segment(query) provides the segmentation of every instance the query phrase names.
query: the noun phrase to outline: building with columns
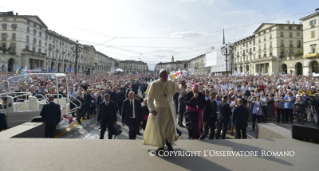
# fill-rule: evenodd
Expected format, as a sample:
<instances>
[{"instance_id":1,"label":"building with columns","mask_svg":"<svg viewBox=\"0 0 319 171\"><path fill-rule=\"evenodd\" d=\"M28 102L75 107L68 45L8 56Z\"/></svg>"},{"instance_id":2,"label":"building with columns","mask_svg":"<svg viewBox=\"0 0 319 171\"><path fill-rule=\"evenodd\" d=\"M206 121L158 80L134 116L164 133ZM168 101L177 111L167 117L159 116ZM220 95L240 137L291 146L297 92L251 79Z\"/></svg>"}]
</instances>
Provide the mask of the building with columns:
<instances>
[{"instance_id":1,"label":"building with columns","mask_svg":"<svg viewBox=\"0 0 319 171\"><path fill-rule=\"evenodd\" d=\"M77 69L78 73L83 73L89 71L92 73L104 73L111 72L112 68L114 69L116 64L126 63L126 66L132 66L130 71L144 73L148 72L148 67L146 63L139 61L118 61L98 51L91 45L78 44L78 43L54 31L48 29L46 25L38 16L26 15L19 15L12 12L0 12L0 32L1 38L0 45L0 70L12 72L16 70L16 67L22 68L26 67L30 69L41 68L45 69L47 71L51 70L55 72L67 72L67 68L71 68L73 73L75 69L75 53L73 49L77 45L81 50L78 54Z\"/></svg>"},{"instance_id":2,"label":"building with columns","mask_svg":"<svg viewBox=\"0 0 319 171\"><path fill-rule=\"evenodd\" d=\"M234 47L233 72L237 71L242 72L249 72L249 74L262 73L275 74L284 73L282 72L289 73L288 72L296 75L303 74L301 63L303 62L302 56L303 46L303 36L302 31L303 25L299 24L291 23L288 20L286 24L264 23L259 26L254 32L253 35L240 40L234 43Z\"/></svg>"},{"instance_id":3,"label":"building with columns","mask_svg":"<svg viewBox=\"0 0 319 171\"><path fill-rule=\"evenodd\" d=\"M303 23L303 43L304 59L302 67L303 69L303 73L305 74L309 73L310 76L314 73L319 73L319 64L318 66L319 60L319 24L318 26L319 18L319 9L318 7L314 13L300 19Z\"/></svg>"},{"instance_id":4,"label":"building with columns","mask_svg":"<svg viewBox=\"0 0 319 171\"><path fill-rule=\"evenodd\" d=\"M119 68L124 70L124 73L129 74L147 74L149 70L147 63L141 61L129 60L120 60L116 61L116 66L115 64L116 69Z\"/></svg>"},{"instance_id":5,"label":"building with columns","mask_svg":"<svg viewBox=\"0 0 319 171\"><path fill-rule=\"evenodd\" d=\"M188 70L188 68L189 60L179 61L174 61L174 57L172 55L171 62L161 62L156 64L154 69L154 73L158 73L161 69L166 69L169 71L167 72L182 70Z\"/></svg>"}]
</instances>

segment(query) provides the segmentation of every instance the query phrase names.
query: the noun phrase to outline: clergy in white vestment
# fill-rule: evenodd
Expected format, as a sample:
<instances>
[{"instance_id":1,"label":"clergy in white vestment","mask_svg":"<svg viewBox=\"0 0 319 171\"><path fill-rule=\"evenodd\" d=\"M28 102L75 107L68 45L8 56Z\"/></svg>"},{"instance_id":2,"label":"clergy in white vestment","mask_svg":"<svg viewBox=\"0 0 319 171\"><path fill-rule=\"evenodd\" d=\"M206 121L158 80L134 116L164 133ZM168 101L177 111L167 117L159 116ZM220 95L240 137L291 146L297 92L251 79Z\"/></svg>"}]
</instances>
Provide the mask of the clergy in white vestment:
<instances>
[{"instance_id":1,"label":"clergy in white vestment","mask_svg":"<svg viewBox=\"0 0 319 171\"><path fill-rule=\"evenodd\" d=\"M156 152L157 154L163 152L165 144L166 143L169 151L173 151L172 143L178 139L176 131L176 115L175 106L173 100L173 96L177 91L181 91L186 89L186 85L185 81L181 81L179 84L173 80L168 80L168 74L167 70L163 69L159 73L159 79L151 83L151 84L145 92L148 96L148 107L150 112L145 130L143 144L148 145L159 147Z\"/></svg>"}]
</instances>

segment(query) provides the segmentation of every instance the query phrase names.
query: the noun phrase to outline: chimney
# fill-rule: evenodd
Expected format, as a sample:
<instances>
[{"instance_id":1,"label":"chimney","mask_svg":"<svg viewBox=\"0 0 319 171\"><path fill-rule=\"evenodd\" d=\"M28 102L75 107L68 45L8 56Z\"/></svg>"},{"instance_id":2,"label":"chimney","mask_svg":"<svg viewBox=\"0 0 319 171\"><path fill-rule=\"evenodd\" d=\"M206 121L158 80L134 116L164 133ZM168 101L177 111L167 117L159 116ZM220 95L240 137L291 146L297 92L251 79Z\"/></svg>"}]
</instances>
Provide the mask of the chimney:
<instances>
[{"instance_id":1,"label":"chimney","mask_svg":"<svg viewBox=\"0 0 319 171\"><path fill-rule=\"evenodd\" d=\"M18 13L15 14L18 15Z\"/></svg>"},{"instance_id":2,"label":"chimney","mask_svg":"<svg viewBox=\"0 0 319 171\"><path fill-rule=\"evenodd\" d=\"M290 24L289 20L288 19L287 24Z\"/></svg>"},{"instance_id":3,"label":"chimney","mask_svg":"<svg viewBox=\"0 0 319 171\"><path fill-rule=\"evenodd\" d=\"M294 20L292 23L293 24L295 24Z\"/></svg>"},{"instance_id":4,"label":"chimney","mask_svg":"<svg viewBox=\"0 0 319 171\"><path fill-rule=\"evenodd\" d=\"M318 9L317 7L316 12L319 12L319 8Z\"/></svg>"}]
</instances>

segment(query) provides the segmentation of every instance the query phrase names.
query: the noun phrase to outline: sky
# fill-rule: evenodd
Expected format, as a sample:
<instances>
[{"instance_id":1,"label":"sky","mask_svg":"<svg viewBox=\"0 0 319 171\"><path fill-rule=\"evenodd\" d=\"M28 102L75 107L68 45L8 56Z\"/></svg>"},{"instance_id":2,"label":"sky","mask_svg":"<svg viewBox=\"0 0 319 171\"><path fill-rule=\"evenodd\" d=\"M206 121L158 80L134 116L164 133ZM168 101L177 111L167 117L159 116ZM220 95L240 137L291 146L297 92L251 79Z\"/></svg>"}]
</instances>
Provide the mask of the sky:
<instances>
[{"instance_id":1,"label":"sky","mask_svg":"<svg viewBox=\"0 0 319 171\"><path fill-rule=\"evenodd\" d=\"M37 15L47 25L49 29L84 44L94 45L95 49L113 58L121 60L140 60L147 63L150 70L154 69L156 63L161 62L170 62L172 55L176 60L187 60L205 54L206 50L212 47L218 47L222 45L223 34L222 30L225 29L225 38L226 42L234 42L251 35L258 27L262 23L285 23L289 20L291 22L300 23L300 18L315 12L315 8L319 8L319 2L314 0L224 0L89 0L57 0L53 1L43 0L34 0L30 1L20 0L11 0L0 4L0 11L11 11L18 12L19 15Z\"/></svg>"}]
</instances>

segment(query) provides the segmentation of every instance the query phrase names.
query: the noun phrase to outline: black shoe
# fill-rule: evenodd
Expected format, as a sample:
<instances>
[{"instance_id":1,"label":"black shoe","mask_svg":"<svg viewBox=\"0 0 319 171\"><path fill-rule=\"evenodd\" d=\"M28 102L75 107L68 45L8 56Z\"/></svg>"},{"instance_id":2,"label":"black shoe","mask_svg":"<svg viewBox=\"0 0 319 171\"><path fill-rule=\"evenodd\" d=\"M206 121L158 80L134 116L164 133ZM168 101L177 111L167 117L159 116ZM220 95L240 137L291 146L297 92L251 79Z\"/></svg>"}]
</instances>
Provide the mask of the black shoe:
<instances>
[{"instance_id":1,"label":"black shoe","mask_svg":"<svg viewBox=\"0 0 319 171\"><path fill-rule=\"evenodd\" d=\"M173 148L170 142L169 144L166 139L166 146L168 147L168 151L173 151Z\"/></svg>"},{"instance_id":2,"label":"black shoe","mask_svg":"<svg viewBox=\"0 0 319 171\"><path fill-rule=\"evenodd\" d=\"M182 134L182 132L178 132L179 136L179 138Z\"/></svg>"},{"instance_id":3,"label":"black shoe","mask_svg":"<svg viewBox=\"0 0 319 171\"><path fill-rule=\"evenodd\" d=\"M164 152L164 147L160 148L159 148L155 151L157 155L162 155Z\"/></svg>"},{"instance_id":4,"label":"black shoe","mask_svg":"<svg viewBox=\"0 0 319 171\"><path fill-rule=\"evenodd\" d=\"M144 134L142 134L139 132L136 134L142 136Z\"/></svg>"}]
</instances>

